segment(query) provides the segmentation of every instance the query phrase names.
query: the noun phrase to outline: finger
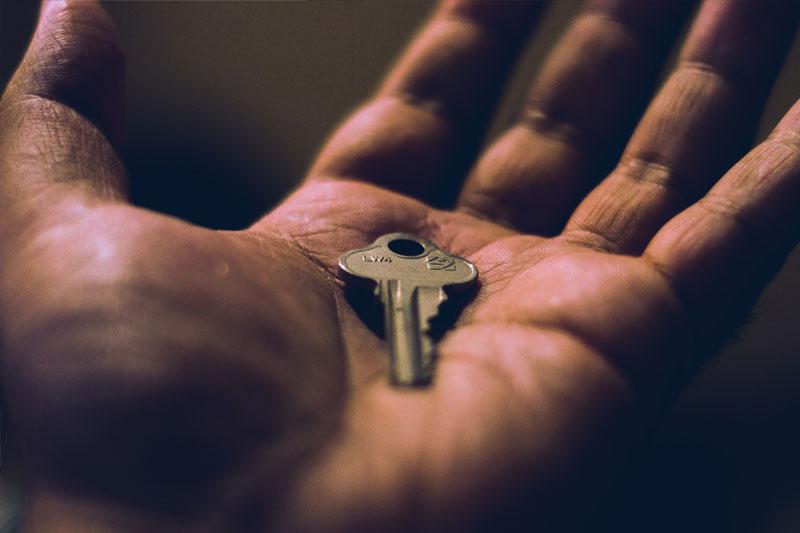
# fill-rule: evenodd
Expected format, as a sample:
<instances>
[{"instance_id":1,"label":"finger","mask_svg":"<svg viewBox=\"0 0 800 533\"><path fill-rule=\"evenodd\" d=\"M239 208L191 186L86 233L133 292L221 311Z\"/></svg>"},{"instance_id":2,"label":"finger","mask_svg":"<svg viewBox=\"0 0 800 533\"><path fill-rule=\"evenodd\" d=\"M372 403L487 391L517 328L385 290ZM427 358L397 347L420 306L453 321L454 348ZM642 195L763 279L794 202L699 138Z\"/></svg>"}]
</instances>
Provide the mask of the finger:
<instances>
[{"instance_id":1,"label":"finger","mask_svg":"<svg viewBox=\"0 0 800 533\"><path fill-rule=\"evenodd\" d=\"M765 141L756 147L724 176L702 199L670 220L655 236L644 252L644 257L649 260L664 274L683 301L697 329L699 339L724 340L739 323L800 238L800 212L796 209L800 201L800 101L794 106Z\"/></svg>"},{"instance_id":2,"label":"finger","mask_svg":"<svg viewBox=\"0 0 800 533\"><path fill-rule=\"evenodd\" d=\"M110 140L119 138L122 122L123 76L124 60L112 22L97 2L81 1L48 1L43 3L38 24L30 45L0 102L0 215L5 219L25 212L27 222L31 223L34 212L42 211L58 199L75 194L88 197L119 198L124 194L125 174Z\"/></svg>"},{"instance_id":3,"label":"finger","mask_svg":"<svg viewBox=\"0 0 800 533\"><path fill-rule=\"evenodd\" d=\"M683 47L677 66L643 117L615 170L579 206L567 225L565 233L568 238L614 252L638 253L665 221L707 191L711 184L745 152L750 143L770 87L782 63L797 25L800 3L707 0L702 6Z\"/></svg>"},{"instance_id":4,"label":"finger","mask_svg":"<svg viewBox=\"0 0 800 533\"><path fill-rule=\"evenodd\" d=\"M561 229L580 198L594 182L610 170L642 109L682 16L693 6L687 2L656 2L597 0L589 3L572 24L551 54L533 85L526 105L518 122L486 151L470 174L459 199L459 207L489 218L502 220L520 230L537 234L550 234Z\"/></svg>"},{"instance_id":5,"label":"finger","mask_svg":"<svg viewBox=\"0 0 800 533\"><path fill-rule=\"evenodd\" d=\"M376 95L339 128L327 144L310 172L311 178L326 177L356 178L422 197L435 191L462 166L458 163L479 140L518 48L540 8L540 3L507 1L495 2L468 0L452 0L443 2L391 71Z\"/></svg>"}]
</instances>

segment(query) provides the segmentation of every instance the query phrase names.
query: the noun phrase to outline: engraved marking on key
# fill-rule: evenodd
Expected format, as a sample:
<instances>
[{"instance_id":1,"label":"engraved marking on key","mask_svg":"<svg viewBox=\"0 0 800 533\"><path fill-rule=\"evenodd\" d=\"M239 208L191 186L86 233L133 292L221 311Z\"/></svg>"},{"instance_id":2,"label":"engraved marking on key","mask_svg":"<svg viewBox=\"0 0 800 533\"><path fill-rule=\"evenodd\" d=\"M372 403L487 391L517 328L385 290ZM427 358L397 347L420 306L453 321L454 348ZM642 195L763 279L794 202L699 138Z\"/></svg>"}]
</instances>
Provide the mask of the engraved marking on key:
<instances>
[{"instance_id":1,"label":"engraved marking on key","mask_svg":"<svg viewBox=\"0 0 800 533\"><path fill-rule=\"evenodd\" d=\"M437 270L456 271L455 261L453 257L447 257L436 255L429 255L427 259L427 265L430 270Z\"/></svg>"},{"instance_id":2,"label":"engraved marking on key","mask_svg":"<svg viewBox=\"0 0 800 533\"><path fill-rule=\"evenodd\" d=\"M450 286L467 285L477 278L477 268L467 260L448 254L429 241L413 235L402 233L392 233L380 237L370 246L348 252L340 257L339 266L342 271L351 276L373 280L376 284L375 293L383 303L386 335L390 348L390 366L392 383L399 386L417 386L429 384L432 377L434 362L433 340L430 336L430 322L438 313L439 307L447 298L444 288Z\"/></svg>"}]
</instances>

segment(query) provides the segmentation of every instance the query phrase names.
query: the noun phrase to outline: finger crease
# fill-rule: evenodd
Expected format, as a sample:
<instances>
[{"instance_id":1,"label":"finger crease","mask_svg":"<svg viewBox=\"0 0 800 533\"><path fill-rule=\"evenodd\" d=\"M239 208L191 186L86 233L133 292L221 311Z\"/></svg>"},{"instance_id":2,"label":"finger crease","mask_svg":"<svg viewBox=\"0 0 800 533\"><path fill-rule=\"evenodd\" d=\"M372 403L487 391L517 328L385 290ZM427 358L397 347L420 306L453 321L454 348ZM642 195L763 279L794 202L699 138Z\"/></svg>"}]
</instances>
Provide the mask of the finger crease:
<instances>
[{"instance_id":1,"label":"finger crease","mask_svg":"<svg viewBox=\"0 0 800 533\"><path fill-rule=\"evenodd\" d=\"M680 176L672 166L638 157L631 157L623 160L617 167L617 175L636 184L643 183L654 185L676 197L683 206L690 205L688 199L689 195L678 186L679 183L692 183L692 181Z\"/></svg>"},{"instance_id":2,"label":"finger crease","mask_svg":"<svg viewBox=\"0 0 800 533\"><path fill-rule=\"evenodd\" d=\"M425 98L413 92L404 90L394 90L390 92L380 95L377 100L384 100L393 101L403 106L410 107L416 110L424 113L438 120L443 120L447 122L454 122L454 118L448 112L440 99L432 98Z\"/></svg>"},{"instance_id":3,"label":"finger crease","mask_svg":"<svg viewBox=\"0 0 800 533\"><path fill-rule=\"evenodd\" d=\"M586 9L582 17L596 21L601 24L613 26L618 30L632 43L639 46L643 46L646 38L652 35L647 32L635 27L630 23L607 11L601 6L593 6L589 5Z\"/></svg>"},{"instance_id":4,"label":"finger crease","mask_svg":"<svg viewBox=\"0 0 800 533\"><path fill-rule=\"evenodd\" d=\"M466 25L474 29L478 33L482 34L496 43L504 43L508 41L508 30L505 28L495 27L478 18L470 16L462 12L454 11L450 11L442 16L440 21L445 23L449 22Z\"/></svg>"},{"instance_id":5,"label":"finger crease","mask_svg":"<svg viewBox=\"0 0 800 533\"><path fill-rule=\"evenodd\" d=\"M722 219L731 223L737 227L747 242L758 242L760 235L768 234L774 229L768 224L758 224L752 219L744 214L742 206L718 194L712 194L710 193L701 199L696 205L711 215Z\"/></svg>"},{"instance_id":6,"label":"finger crease","mask_svg":"<svg viewBox=\"0 0 800 533\"><path fill-rule=\"evenodd\" d=\"M601 231L595 229L588 225L583 225L566 231L556 238L567 244L595 251L613 253L617 253L624 248L618 241L606 235Z\"/></svg>"},{"instance_id":7,"label":"finger crease","mask_svg":"<svg viewBox=\"0 0 800 533\"><path fill-rule=\"evenodd\" d=\"M576 124L574 120L556 118L554 114L548 112L543 109L538 102L531 102L526 108L523 114L520 118L519 123L533 132L548 138L561 142L577 149L582 152L586 152L586 148L589 144L588 136L585 131Z\"/></svg>"},{"instance_id":8,"label":"finger crease","mask_svg":"<svg viewBox=\"0 0 800 533\"><path fill-rule=\"evenodd\" d=\"M796 151L800 150L800 133L786 128L781 128L773 131L768 137L765 142L772 142L783 145L792 150Z\"/></svg>"},{"instance_id":9,"label":"finger crease","mask_svg":"<svg viewBox=\"0 0 800 533\"><path fill-rule=\"evenodd\" d=\"M739 88L744 82L744 80L735 76L730 72L725 71L719 67L707 62L695 60L682 60L675 69L674 75L680 72L685 72L691 74L698 74L712 77L725 85L735 89Z\"/></svg>"}]
</instances>

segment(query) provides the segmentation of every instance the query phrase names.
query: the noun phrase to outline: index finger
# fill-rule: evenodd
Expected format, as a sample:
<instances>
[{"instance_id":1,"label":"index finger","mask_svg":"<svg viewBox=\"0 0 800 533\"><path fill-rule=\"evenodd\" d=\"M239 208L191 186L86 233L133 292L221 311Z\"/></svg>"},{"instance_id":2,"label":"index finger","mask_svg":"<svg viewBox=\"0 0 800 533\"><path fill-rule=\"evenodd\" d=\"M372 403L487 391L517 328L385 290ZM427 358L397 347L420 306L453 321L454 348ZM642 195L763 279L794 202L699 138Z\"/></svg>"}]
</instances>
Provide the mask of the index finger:
<instances>
[{"instance_id":1,"label":"index finger","mask_svg":"<svg viewBox=\"0 0 800 533\"><path fill-rule=\"evenodd\" d=\"M310 172L311 179L322 177L352 178L371 182L418 196L426 196L445 182L452 161L478 142L520 45L541 9L542 3L505 1L449 0L442 3L391 71L375 96L342 125L327 144Z\"/></svg>"}]
</instances>

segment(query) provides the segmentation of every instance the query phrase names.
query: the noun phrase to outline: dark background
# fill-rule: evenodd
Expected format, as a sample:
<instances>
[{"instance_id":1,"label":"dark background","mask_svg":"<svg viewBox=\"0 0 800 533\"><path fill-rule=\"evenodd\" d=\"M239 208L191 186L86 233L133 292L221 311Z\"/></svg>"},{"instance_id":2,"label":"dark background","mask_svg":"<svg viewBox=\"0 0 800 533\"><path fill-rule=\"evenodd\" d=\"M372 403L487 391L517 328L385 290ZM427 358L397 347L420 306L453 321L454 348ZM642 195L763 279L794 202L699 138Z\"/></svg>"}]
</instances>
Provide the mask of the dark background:
<instances>
[{"instance_id":1,"label":"dark background","mask_svg":"<svg viewBox=\"0 0 800 533\"><path fill-rule=\"evenodd\" d=\"M128 138L123 156L131 175L133 198L137 203L213 227L242 228L297 185L314 152L334 125L373 90L388 64L432 7L430 2L406 0L219 3L115 2L106 5L117 23L128 54ZM741 339L690 384L668 415L639 468L631 476L611 513L609 532L800 532L800 330L795 302L800 295L800 256L797 251L761 300L753 323ZM492 132L507 125L544 52L578 8L576 1L560 1L551 8L524 57ZM0 87L4 86L23 52L35 20L36 2L29 0L0 0ZM796 45L769 103L759 136L763 135L800 93L800 48ZM13 484L0 482L0 532L14 496ZM6 452L2 473L8 479L14 457Z\"/></svg>"}]
</instances>

